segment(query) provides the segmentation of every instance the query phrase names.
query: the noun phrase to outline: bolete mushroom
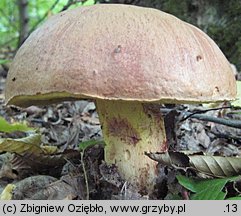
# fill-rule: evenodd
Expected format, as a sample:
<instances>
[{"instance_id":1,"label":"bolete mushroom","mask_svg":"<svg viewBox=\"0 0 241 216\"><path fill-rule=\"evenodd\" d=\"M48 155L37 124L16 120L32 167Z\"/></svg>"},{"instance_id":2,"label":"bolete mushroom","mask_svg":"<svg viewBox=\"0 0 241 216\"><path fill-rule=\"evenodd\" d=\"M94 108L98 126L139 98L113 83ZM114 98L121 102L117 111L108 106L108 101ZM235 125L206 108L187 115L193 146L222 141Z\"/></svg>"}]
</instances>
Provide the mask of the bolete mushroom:
<instances>
[{"instance_id":1,"label":"bolete mushroom","mask_svg":"<svg viewBox=\"0 0 241 216\"><path fill-rule=\"evenodd\" d=\"M156 163L144 155L145 151L159 152L167 150L163 118L158 103L200 103L218 101L226 101L234 99L236 94L235 80L229 63L214 41L199 29L173 16L155 9L126 5L99 4L92 6L82 7L62 12L53 16L40 27L32 33L18 51L10 68L7 80L5 94L7 104L23 106L46 104L67 100L92 99L96 102L97 109L102 127L104 139L106 143L105 156L107 163L116 164L122 177L133 184L144 193L150 191L154 184L156 173Z\"/></svg>"}]
</instances>

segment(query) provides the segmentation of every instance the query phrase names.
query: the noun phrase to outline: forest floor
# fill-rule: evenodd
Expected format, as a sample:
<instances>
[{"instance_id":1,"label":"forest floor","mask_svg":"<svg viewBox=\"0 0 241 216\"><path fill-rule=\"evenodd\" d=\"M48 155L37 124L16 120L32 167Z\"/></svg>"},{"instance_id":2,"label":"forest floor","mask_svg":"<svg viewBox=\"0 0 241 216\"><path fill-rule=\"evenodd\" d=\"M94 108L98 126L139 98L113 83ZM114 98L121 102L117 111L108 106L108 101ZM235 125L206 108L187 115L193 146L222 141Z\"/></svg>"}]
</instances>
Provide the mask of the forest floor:
<instances>
[{"instance_id":1,"label":"forest floor","mask_svg":"<svg viewBox=\"0 0 241 216\"><path fill-rule=\"evenodd\" d=\"M36 128L41 136L41 142L48 145L57 147L60 153L56 155L37 155L27 152L20 154L13 152L0 152L0 194L9 183L14 184L15 188L12 194L12 199L127 199L173 199L177 196L181 199L189 198L185 195L183 187L178 182L176 178L177 173L187 174L189 173L171 166L158 165L158 173L157 184L152 195L148 196L142 196L135 188L135 186L130 186L118 173L117 167L105 164L104 159L104 150L101 129L95 107L94 103L86 100L71 102L65 102L48 106L40 107L33 106L24 109L17 107L4 105L4 92L5 77L0 75L0 115L9 122L21 122L25 121L30 126ZM186 105L174 106L175 105L163 106L159 105L165 118L165 124L169 149L175 151L188 150L194 152L204 152L210 155L216 155L234 157L241 155L241 129L230 127L220 124L191 118L181 121L187 114L187 112L193 112L208 109L207 107L190 105ZM235 110L228 108L224 109L212 110L204 114L210 116L241 120L241 110ZM29 136L29 132L13 131L15 132L7 133L0 132L0 138L6 138L19 139ZM87 148L82 152L79 147L80 143L90 140L97 140L94 145ZM201 176L196 173L188 174L196 177ZM219 104L219 106L227 106L227 104Z\"/></svg>"}]
</instances>

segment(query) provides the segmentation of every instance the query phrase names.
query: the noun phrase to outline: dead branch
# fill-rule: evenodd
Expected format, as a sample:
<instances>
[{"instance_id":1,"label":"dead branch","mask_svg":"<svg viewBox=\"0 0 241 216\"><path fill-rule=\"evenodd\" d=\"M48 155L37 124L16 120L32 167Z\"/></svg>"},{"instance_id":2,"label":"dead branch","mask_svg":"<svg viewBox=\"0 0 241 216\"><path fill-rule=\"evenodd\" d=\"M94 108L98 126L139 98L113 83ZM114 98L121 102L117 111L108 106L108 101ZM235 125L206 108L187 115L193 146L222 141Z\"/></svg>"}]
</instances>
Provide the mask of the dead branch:
<instances>
[{"instance_id":1,"label":"dead branch","mask_svg":"<svg viewBox=\"0 0 241 216\"><path fill-rule=\"evenodd\" d=\"M205 113L209 111L225 109L229 108L233 108L231 107L224 107L220 108L216 108L204 110L197 111L195 112L191 112L180 110L173 108L179 113L183 111L186 117L183 118L179 121L182 122L188 119L189 118L194 118L199 120L213 122L219 124L225 125L231 127L241 129L241 122L240 120L228 119L221 118L210 116L205 114L201 114L201 113ZM169 113L169 112L174 109L164 108L160 108L161 112L165 114Z\"/></svg>"},{"instance_id":2,"label":"dead branch","mask_svg":"<svg viewBox=\"0 0 241 216\"><path fill-rule=\"evenodd\" d=\"M207 115L202 114L198 114L194 113L186 112L189 116L188 118L195 118L203 121L207 121L216 123L236 128L241 129L241 121L239 120L227 119L215 117ZM187 118L187 117L185 118L186 120Z\"/></svg>"},{"instance_id":3,"label":"dead branch","mask_svg":"<svg viewBox=\"0 0 241 216\"><path fill-rule=\"evenodd\" d=\"M20 24L19 33L19 38L18 47L20 47L24 41L25 41L28 36L29 32L29 23L28 6L28 0L19 0L18 2L17 0L19 11L19 20Z\"/></svg>"}]
</instances>

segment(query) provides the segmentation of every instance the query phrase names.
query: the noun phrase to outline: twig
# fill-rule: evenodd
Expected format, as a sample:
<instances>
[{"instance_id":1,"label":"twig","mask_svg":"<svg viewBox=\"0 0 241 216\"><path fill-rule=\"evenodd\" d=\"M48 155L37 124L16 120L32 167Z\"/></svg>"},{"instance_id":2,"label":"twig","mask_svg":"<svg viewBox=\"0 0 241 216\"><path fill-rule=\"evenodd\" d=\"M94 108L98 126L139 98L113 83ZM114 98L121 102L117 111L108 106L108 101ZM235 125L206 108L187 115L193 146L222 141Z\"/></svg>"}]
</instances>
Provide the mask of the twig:
<instances>
[{"instance_id":1,"label":"twig","mask_svg":"<svg viewBox=\"0 0 241 216\"><path fill-rule=\"evenodd\" d=\"M238 142L240 142L240 137L231 135L232 134L224 133L219 133L211 131L209 131L210 133L214 135L218 138L230 139L234 140Z\"/></svg>"},{"instance_id":2,"label":"twig","mask_svg":"<svg viewBox=\"0 0 241 216\"><path fill-rule=\"evenodd\" d=\"M35 30L38 25L48 16L49 12L53 10L57 4L58 4L59 0L56 0L54 3L47 11L43 16L41 19L39 19L37 23L30 29L30 33L34 30Z\"/></svg>"},{"instance_id":3,"label":"twig","mask_svg":"<svg viewBox=\"0 0 241 216\"><path fill-rule=\"evenodd\" d=\"M187 116L180 121L184 121L194 115L197 114L205 113L211 111L220 110L224 109L228 109L232 108L232 106L229 106L225 107L214 108L208 109L195 111L194 113L189 112L191 113L187 114L189 115Z\"/></svg>"},{"instance_id":4,"label":"twig","mask_svg":"<svg viewBox=\"0 0 241 216\"><path fill-rule=\"evenodd\" d=\"M59 2L61 0L56 0L54 3L48 10L41 19L39 19L37 23L34 25L30 31L30 34L34 29L35 31L35 29L39 24L40 23L47 17L50 11L52 11ZM67 9L73 4L74 4L81 2L85 2L82 0L78 0L72 1L74 0L69 0L67 3L59 12L63 11Z\"/></svg>"},{"instance_id":5,"label":"twig","mask_svg":"<svg viewBox=\"0 0 241 216\"><path fill-rule=\"evenodd\" d=\"M241 129L241 122L240 120L236 120L220 118L215 117L201 114L192 113L186 112L189 114L188 117L188 118L195 118L200 120L212 122L236 128ZM185 118L186 120L187 118L187 117ZM183 121L183 120L184 119L180 120Z\"/></svg>"},{"instance_id":6,"label":"twig","mask_svg":"<svg viewBox=\"0 0 241 216\"><path fill-rule=\"evenodd\" d=\"M61 10L62 11L67 10L71 5L76 3L76 1L72 0L68 0L67 4L65 5L64 6Z\"/></svg>"},{"instance_id":7,"label":"twig","mask_svg":"<svg viewBox=\"0 0 241 216\"><path fill-rule=\"evenodd\" d=\"M215 108L211 109L197 111L193 113L192 112L188 112L177 110L175 111L180 112L184 112L187 116L179 121L182 122L188 119L189 118L195 118L200 120L212 122L236 128L241 129L241 121L239 120L228 119L220 118L215 117L202 114L199 113L205 113L209 111L216 110L232 108L233 107L228 106L228 107ZM173 109L164 108L160 108L161 112L165 113L165 114L171 111Z\"/></svg>"},{"instance_id":8,"label":"twig","mask_svg":"<svg viewBox=\"0 0 241 216\"><path fill-rule=\"evenodd\" d=\"M63 7L61 11L67 10L69 7L75 4L80 3L84 3L88 0L69 0L65 6Z\"/></svg>"}]
</instances>

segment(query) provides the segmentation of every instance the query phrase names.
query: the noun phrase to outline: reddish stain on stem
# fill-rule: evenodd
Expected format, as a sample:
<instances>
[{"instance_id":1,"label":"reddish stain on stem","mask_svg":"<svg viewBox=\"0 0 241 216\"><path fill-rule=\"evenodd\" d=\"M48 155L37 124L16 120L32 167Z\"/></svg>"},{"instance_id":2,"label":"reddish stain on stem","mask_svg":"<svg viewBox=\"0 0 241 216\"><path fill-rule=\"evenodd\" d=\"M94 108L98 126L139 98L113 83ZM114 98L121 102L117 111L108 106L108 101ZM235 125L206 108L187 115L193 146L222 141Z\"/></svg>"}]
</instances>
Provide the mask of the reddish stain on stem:
<instances>
[{"instance_id":1,"label":"reddish stain on stem","mask_svg":"<svg viewBox=\"0 0 241 216\"><path fill-rule=\"evenodd\" d=\"M128 144L133 145L135 146L141 139L139 134L136 129L134 129L130 123L126 119L122 119L112 118L112 119L108 121L108 125L107 126L109 135L112 136L117 137L124 142Z\"/></svg>"}]
</instances>

